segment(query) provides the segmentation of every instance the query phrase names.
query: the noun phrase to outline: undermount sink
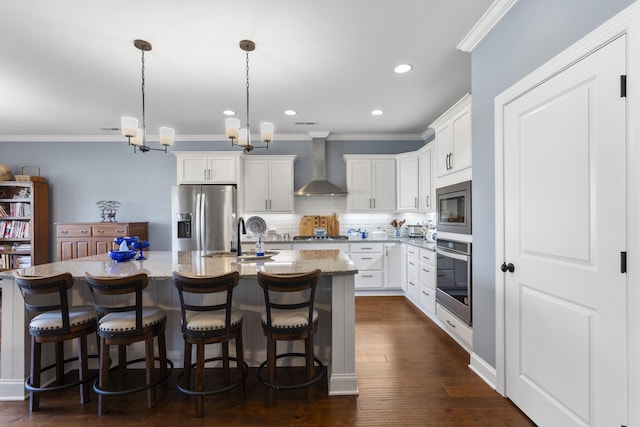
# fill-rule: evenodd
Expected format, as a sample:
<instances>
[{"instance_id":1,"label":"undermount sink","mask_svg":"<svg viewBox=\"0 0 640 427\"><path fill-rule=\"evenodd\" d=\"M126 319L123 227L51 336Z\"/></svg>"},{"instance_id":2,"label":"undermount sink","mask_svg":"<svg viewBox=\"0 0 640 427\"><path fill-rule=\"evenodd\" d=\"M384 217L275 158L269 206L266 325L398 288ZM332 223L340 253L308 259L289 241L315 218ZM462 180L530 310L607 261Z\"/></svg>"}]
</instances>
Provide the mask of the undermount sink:
<instances>
[{"instance_id":1,"label":"undermount sink","mask_svg":"<svg viewBox=\"0 0 640 427\"><path fill-rule=\"evenodd\" d=\"M244 252L240 255L238 257L239 260L255 260L266 259L276 255L280 252L277 251L265 251L264 256L258 256L253 252ZM210 257L214 258L219 257L236 257L236 252L226 251L216 251L212 252L209 252L201 256Z\"/></svg>"}]
</instances>

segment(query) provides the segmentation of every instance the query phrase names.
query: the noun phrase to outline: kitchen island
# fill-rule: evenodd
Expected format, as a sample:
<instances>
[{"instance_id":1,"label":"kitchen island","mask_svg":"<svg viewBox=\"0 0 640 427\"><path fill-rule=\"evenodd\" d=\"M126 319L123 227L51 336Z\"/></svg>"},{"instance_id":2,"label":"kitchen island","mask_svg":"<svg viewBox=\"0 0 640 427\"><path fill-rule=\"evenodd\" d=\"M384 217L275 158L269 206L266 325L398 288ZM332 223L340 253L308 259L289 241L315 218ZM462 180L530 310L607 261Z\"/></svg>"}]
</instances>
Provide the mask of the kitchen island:
<instances>
[{"instance_id":1,"label":"kitchen island","mask_svg":"<svg viewBox=\"0 0 640 427\"><path fill-rule=\"evenodd\" d=\"M319 325L315 340L316 354L327 367L329 395L349 395L358 393L355 365L355 341L354 322L355 318L354 275L358 270L341 250L284 250L269 259L248 259L239 263L235 257L220 253L213 256L198 251L190 252L151 251L145 254L147 259L116 263L105 254L36 266L19 270L24 275L50 275L68 272L74 277L71 300L73 305L92 303L89 290L84 279L85 273L101 276L123 276L144 272L148 274L150 282L145 292L146 303L158 305L167 311L166 339L168 356L178 368L182 366L183 342L180 325L180 302L172 280L173 271L194 275L216 275L239 271L241 280L234 293L234 300L244 312L243 337L246 361L251 366L259 366L266 358L266 340L263 335L260 318L264 305L262 291L256 281L257 271L278 274L289 274L305 272L318 268L323 272L316 292L316 308L319 312ZM21 400L25 398L24 379L28 374L29 336L25 321L24 303L11 271L0 272L2 280L2 325L0 351L0 400ZM130 351L132 358L141 357L145 349L136 343ZM279 347L279 352L300 351L302 343L293 342L287 349ZM90 339L89 354L96 354L96 348ZM75 354L75 348L68 347L66 354Z\"/></svg>"}]
</instances>

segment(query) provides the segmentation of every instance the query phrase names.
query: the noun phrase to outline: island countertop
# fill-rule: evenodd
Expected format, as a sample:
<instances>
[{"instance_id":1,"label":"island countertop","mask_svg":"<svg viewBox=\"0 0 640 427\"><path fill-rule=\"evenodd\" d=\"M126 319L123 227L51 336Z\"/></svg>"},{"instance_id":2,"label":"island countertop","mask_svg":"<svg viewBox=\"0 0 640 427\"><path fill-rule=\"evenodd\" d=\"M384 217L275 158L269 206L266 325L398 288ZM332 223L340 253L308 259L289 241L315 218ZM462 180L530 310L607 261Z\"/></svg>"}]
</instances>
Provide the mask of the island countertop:
<instances>
[{"instance_id":1,"label":"island countertop","mask_svg":"<svg viewBox=\"0 0 640 427\"><path fill-rule=\"evenodd\" d=\"M224 274L235 271L240 273L241 278L255 278L259 271L275 274L293 274L307 272L319 268L324 276L345 275L357 274L357 268L345 253L339 250L283 250L270 258L250 259L238 262L234 255L208 256L204 251L151 251L143 253L146 259L115 262L105 254L35 266L19 270L24 275L52 275L68 272L75 278L83 278L86 273L99 276L124 276L144 272L148 274L151 280L171 280L174 270L185 274L202 276ZM6 270L0 277L13 278L13 273Z\"/></svg>"}]
</instances>

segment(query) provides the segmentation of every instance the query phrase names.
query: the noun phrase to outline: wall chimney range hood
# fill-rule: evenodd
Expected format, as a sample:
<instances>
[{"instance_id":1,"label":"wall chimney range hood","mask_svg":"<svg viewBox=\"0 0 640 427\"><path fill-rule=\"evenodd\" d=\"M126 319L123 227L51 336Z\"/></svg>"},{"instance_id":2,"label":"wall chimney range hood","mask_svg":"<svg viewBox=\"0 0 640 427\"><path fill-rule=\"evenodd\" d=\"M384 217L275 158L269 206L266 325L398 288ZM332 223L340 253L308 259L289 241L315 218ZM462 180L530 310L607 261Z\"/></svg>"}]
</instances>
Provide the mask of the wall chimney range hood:
<instances>
[{"instance_id":1,"label":"wall chimney range hood","mask_svg":"<svg viewBox=\"0 0 640 427\"><path fill-rule=\"evenodd\" d=\"M299 189L293 194L296 196L306 196L347 195L347 191L332 183L326 179L326 139L328 132L314 132L310 134L312 138L313 158L313 180Z\"/></svg>"}]
</instances>

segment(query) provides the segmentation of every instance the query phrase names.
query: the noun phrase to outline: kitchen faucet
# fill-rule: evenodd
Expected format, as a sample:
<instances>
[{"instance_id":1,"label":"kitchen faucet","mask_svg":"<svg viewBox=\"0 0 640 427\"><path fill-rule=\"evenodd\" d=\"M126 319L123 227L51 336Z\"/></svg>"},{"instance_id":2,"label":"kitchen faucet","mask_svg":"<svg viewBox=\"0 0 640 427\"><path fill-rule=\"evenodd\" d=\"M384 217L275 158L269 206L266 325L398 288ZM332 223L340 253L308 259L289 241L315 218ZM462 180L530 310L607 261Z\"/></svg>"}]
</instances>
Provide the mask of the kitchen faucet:
<instances>
[{"instance_id":1,"label":"kitchen faucet","mask_svg":"<svg viewBox=\"0 0 640 427\"><path fill-rule=\"evenodd\" d=\"M241 243L240 230L242 230L242 234L246 234L245 222L242 216L237 219L237 236L236 255L237 257L242 255L241 247Z\"/></svg>"}]
</instances>

